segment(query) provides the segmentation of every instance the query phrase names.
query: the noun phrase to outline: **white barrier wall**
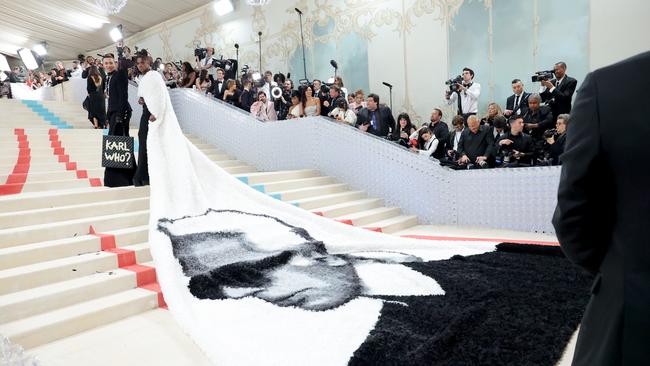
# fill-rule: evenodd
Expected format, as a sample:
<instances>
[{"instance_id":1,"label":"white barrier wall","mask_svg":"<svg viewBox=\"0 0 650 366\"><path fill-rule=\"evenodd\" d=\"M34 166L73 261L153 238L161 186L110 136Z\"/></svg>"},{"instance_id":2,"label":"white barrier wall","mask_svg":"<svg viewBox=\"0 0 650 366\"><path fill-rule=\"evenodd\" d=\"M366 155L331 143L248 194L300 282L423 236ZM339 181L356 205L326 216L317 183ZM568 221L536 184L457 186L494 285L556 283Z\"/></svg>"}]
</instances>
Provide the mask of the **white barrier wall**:
<instances>
[{"instance_id":1,"label":"white barrier wall","mask_svg":"<svg viewBox=\"0 0 650 366\"><path fill-rule=\"evenodd\" d=\"M363 133L354 128L319 117L264 123L258 121L239 110L190 90L170 90L174 108L184 131L199 137L232 155L262 170L303 169L317 169L373 196L384 198L387 204L401 207L405 213L417 215L422 223L490 227L536 232L555 233L551 223L560 171L560 167L539 167L515 169L500 169L465 171L455 171L440 166L437 162L407 150L399 146Z\"/></svg>"}]
</instances>

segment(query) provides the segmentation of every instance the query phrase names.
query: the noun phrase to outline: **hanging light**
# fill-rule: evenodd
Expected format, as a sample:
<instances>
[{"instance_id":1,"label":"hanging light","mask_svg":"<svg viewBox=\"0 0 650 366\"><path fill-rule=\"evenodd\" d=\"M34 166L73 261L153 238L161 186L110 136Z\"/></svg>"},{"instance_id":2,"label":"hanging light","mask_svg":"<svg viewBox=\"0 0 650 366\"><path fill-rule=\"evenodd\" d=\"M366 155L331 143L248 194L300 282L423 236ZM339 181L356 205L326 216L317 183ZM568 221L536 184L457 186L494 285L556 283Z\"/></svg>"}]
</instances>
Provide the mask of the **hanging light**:
<instances>
[{"instance_id":1,"label":"hanging light","mask_svg":"<svg viewBox=\"0 0 650 366\"><path fill-rule=\"evenodd\" d=\"M113 42L117 42L123 39L122 26L121 24L120 24L109 32L110 37L112 38Z\"/></svg>"},{"instance_id":2,"label":"hanging light","mask_svg":"<svg viewBox=\"0 0 650 366\"><path fill-rule=\"evenodd\" d=\"M18 53L26 68L30 70L33 70L38 68L38 64L34 56L34 55L30 49L22 48L18 50Z\"/></svg>"},{"instance_id":3,"label":"hanging light","mask_svg":"<svg viewBox=\"0 0 650 366\"><path fill-rule=\"evenodd\" d=\"M227 14L233 12L234 8L232 3L231 0L219 0L214 3L214 9L217 15L222 16Z\"/></svg>"},{"instance_id":4,"label":"hanging light","mask_svg":"<svg viewBox=\"0 0 650 366\"><path fill-rule=\"evenodd\" d=\"M270 0L246 0L246 3L251 6L262 6L266 5L270 3Z\"/></svg>"},{"instance_id":5,"label":"hanging light","mask_svg":"<svg viewBox=\"0 0 650 366\"><path fill-rule=\"evenodd\" d=\"M33 46L33 51L40 56L45 56L47 53L47 44L46 42L42 42Z\"/></svg>"},{"instance_id":6,"label":"hanging light","mask_svg":"<svg viewBox=\"0 0 650 366\"><path fill-rule=\"evenodd\" d=\"M127 4L127 0L96 0L96 5L105 11L107 14L112 15L119 13L123 7Z\"/></svg>"}]
</instances>

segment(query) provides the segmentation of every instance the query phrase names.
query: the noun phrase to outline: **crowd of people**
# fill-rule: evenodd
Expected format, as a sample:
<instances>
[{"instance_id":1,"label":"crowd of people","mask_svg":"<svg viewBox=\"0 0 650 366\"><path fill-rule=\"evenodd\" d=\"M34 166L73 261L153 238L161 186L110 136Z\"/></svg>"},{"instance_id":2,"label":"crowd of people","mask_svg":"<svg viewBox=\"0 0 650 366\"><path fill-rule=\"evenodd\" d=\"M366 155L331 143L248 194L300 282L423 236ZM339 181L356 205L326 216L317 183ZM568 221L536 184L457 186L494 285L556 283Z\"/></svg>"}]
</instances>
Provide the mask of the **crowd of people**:
<instances>
[{"instance_id":1,"label":"crowd of people","mask_svg":"<svg viewBox=\"0 0 650 366\"><path fill-rule=\"evenodd\" d=\"M267 71L262 74L245 67L239 76L236 70L215 66L214 48L207 48L203 58L196 57L194 62L165 63L157 57L150 68L160 74L169 88L190 88L248 112L259 121L271 121L316 116L329 117L422 154L429 156L454 169L470 169L496 167L520 167L561 164L561 155L564 149L566 127L570 120L571 101L578 81L566 75L566 64L562 62L555 63L552 77L542 78L539 91L533 93L525 91L522 81L518 78L512 81L513 94L502 104L490 102L484 116L477 116L481 90L472 69L464 68L461 75L447 82L443 103L458 107L455 115L451 117L451 127L444 121L442 108L433 108L428 122L416 127L407 113L401 113L395 118L390 108L381 102L378 95L360 90L348 92L340 75L325 82L318 80L301 80L297 86L288 75ZM104 128L108 125L105 106L107 74L102 60L87 56L83 62L74 61L71 69L66 70L59 61L49 74L29 72L24 81L33 88L65 82L72 77L87 78L88 97L83 107L88 110L88 118L95 128ZM127 78L137 81L139 71L128 47L124 46L119 51Z\"/></svg>"}]
</instances>

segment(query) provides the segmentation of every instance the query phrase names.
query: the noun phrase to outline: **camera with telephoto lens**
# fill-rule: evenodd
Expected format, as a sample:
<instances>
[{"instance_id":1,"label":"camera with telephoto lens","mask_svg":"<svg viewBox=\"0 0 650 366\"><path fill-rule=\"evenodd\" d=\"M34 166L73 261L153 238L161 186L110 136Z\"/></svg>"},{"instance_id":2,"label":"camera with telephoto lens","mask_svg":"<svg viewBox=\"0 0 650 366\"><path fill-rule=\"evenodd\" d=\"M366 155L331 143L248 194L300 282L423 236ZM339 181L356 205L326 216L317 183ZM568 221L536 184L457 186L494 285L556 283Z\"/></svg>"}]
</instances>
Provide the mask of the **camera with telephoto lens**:
<instances>
[{"instance_id":1,"label":"camera with telephoto lens","mask_svg":"<svg viewBox=\"0 0 650 366\"><path fill-rule=\"evenodd\" d=\"M545 71L541 71L535 72L533 76L531 78L532 82L538 82L550 80L554 78L555 77L554 72L554 70L549 70Z\"/></svg>"},{"instance_id":2,"label":"camera with telephoto lens","mask_svg":"<svg viewBox=\"0 0 650 366\"><path fill-rule=\"evenodd\" d=\"M557 136L557 130L555 129L550 129L546 131L545 131L543 135L544 139L547 139L555 136L556 134Z\"/></svg>"},{"instance_id":3,"label":"camera with telephoto lens","mask_svg":"<svg viewBox=\"0 0 650 366\"><path fill-rule=\"evenodd\" d=\"M462 76L460 75L459 75L454 78L448 79L450 80L445 81L445 84L450 87L449 88L451 92L455 92L458 91L458 85L456 84L462 84L463 82L464 81Z\"/></svg>"},{"instance_id":4,"label":"camera with telephoto lens","mask_svg":"<svg viewBox=\"0 0 650 366\"><path fill-rule=\"evenodd\" d=\"M196 58L197 56L199 60L205 59L207 55L207 48L197 48L193 51Z\"/></svg>"}]
</instances>

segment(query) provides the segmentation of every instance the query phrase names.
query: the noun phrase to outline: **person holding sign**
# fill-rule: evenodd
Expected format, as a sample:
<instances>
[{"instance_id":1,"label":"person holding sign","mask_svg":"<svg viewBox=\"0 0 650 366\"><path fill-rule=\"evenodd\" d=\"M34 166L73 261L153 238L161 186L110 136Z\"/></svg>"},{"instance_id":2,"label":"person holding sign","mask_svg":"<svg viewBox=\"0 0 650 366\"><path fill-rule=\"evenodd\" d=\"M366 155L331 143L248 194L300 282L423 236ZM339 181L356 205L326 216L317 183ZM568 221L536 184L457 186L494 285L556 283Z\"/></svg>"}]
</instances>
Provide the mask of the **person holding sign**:
<instances>
[{"instance_id":1,"label":"person holding sign","mask_svg":"<svg viewBox=\"0 0 650 366\"><path fill-rule=\"evenodd\" d=\"M123 57L119 57L119 65L115 62L115 58L112 52L104 55L102 61L107 74L106 87L106 95L108 99L107 115L109 124L108 136L129 136L129 124L132 110L128 102L128 67L127 60ZM104 185L108 187L116 187L133 185L133 177L136 169L135 164L130 164L130 168L124 168L106 167L104 175ZM122 45L118 43L118 51L120 51Z\"/></svg>"},{"instance_id":2,"label":"person holding sign","mask_svg":"<svg viewBox=\"0 0 650 366\"><path fill-rule=\"evenodd\" d=\"M149 179L147 157L147 143L148 125L149 121L155 121L155 117L152 116L142 96L138 93L140 97L138 103L142 106L143 110L140 122L138 134L139 142L139 149L137 167L133 180L135 186L142 186L149 185ZM140 74L139 79L141 80L146 77L146 76L151 69L151 57L147 55L147 51L143 49L138 54L136 58L136 65Z\"/></svg>"}]
</instances>

